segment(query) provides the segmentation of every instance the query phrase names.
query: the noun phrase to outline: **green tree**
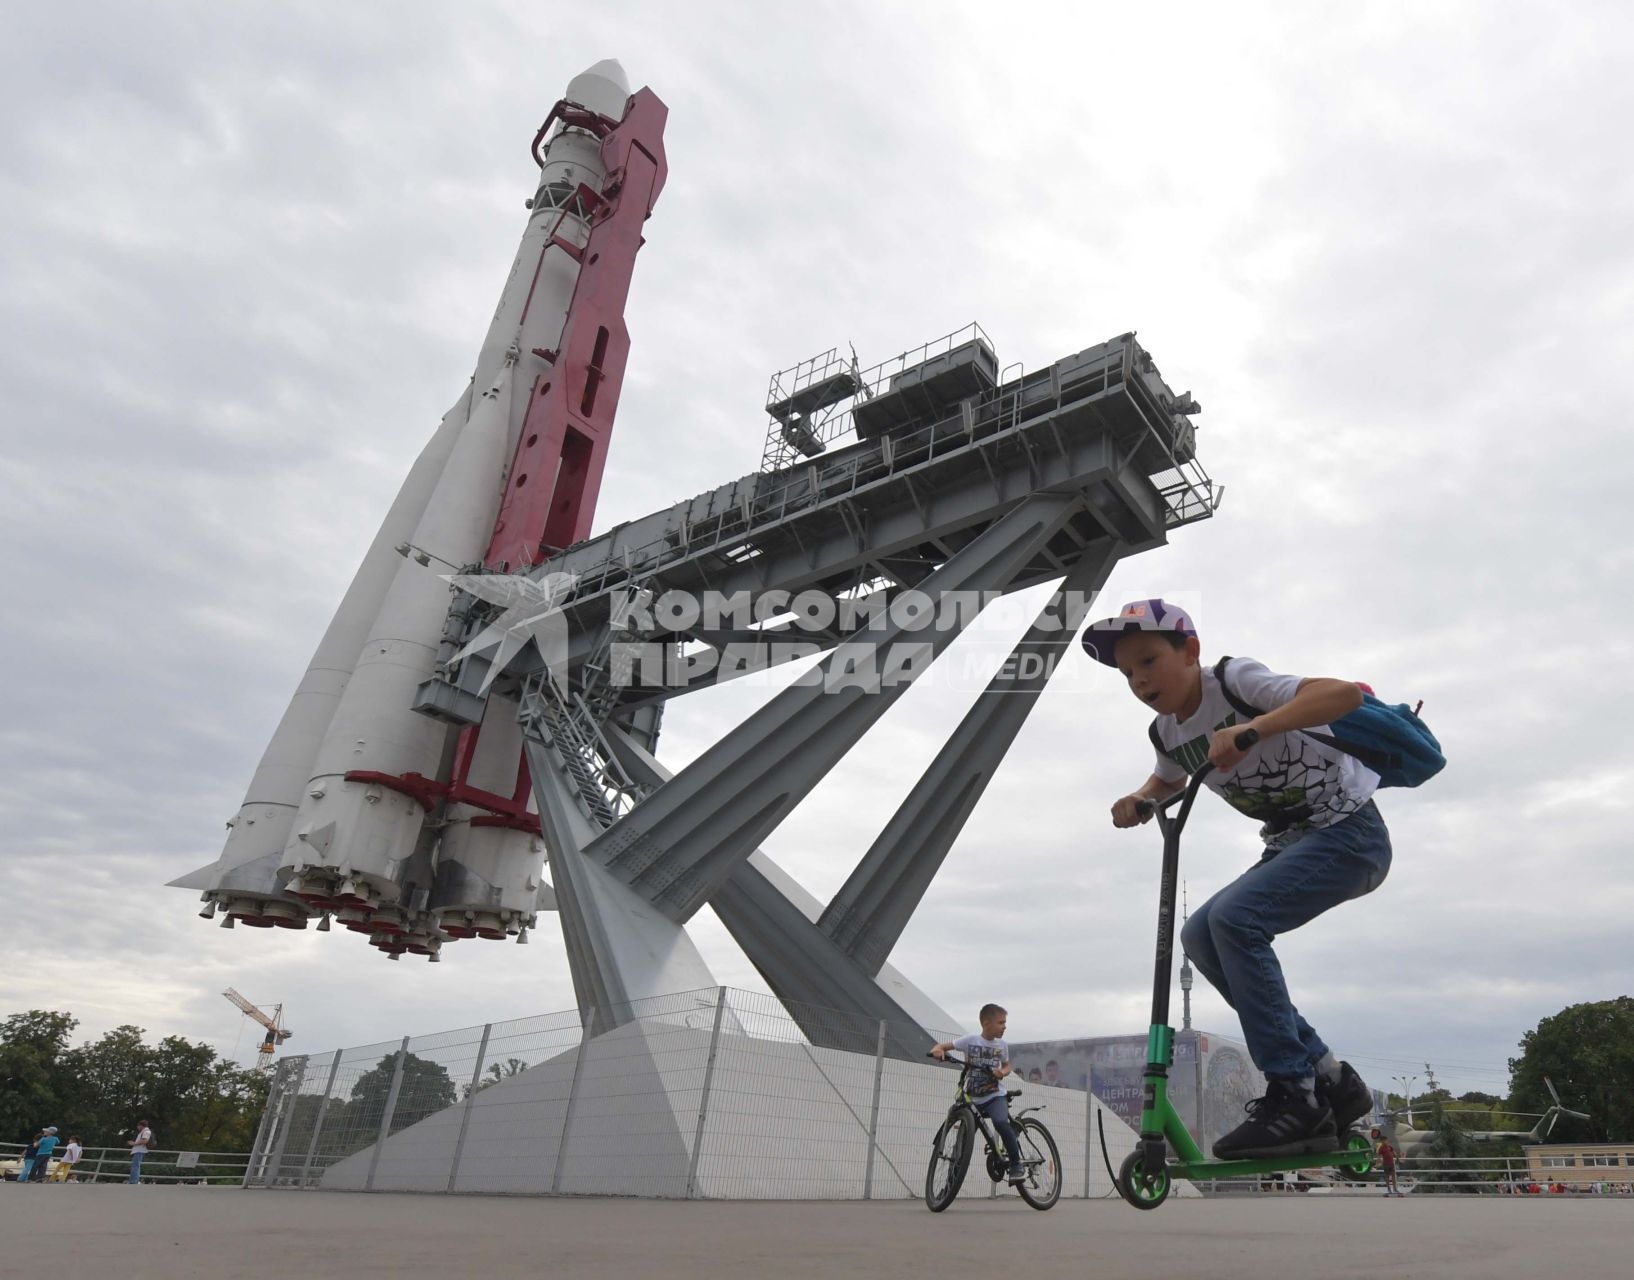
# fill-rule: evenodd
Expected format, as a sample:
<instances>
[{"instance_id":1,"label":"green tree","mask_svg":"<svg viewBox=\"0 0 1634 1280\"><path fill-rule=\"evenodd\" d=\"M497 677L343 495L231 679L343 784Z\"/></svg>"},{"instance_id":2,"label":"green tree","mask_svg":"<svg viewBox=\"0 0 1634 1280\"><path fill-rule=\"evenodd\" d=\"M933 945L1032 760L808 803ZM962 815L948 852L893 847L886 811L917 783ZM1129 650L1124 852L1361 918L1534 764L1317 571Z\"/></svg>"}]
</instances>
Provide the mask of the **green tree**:
<instances>
[{"instance_id":1,"label":"green tree","mask_svg":"<svg viewBox=\"0 0 1634 1280\"><path fill-rule=\"evenodd\" d=\"M63 1080L59 1064L77 1020L67 1013L36 1010L8 1016L0 1026L0 1141L27 1142L39 1128L62 1120Z\"/></svg>"},{"instance_id":2,"label":"green tree","mask_svg":"<svg viewBox=\"0 0 1634 1280\"><path fill-rule=\"evenodd\" d=\"M511 1056L502 1063L496 1062L488 1065L472 1091L479 1091L492 1085L517 1076L528 1069L529 1063Z\"/></svg>"},{"instance_id":3,"label":"green tree","mask_svg":"<svg viewBox=\"0 0 1634 1280\"><path fill-rule=\"evenodd\" d=\"M1478 1189L1466 1183L1474 1174L1457 1163L1478 1155L1477 1143L1468 1136L1467 1128L1458 1111L1447 1106L1446 1100L1438 1099L1432 1105L1431 1137L1415 1155L1416 1172L1421 1183L1444 1184L1447 1191L1470 1193Z\"/></svg>"},{"instance_id":4,"label":"green tree","mask_svg":"<svg viewBox=\"0 0 1634 1280\"><path fill-rule=\"evenodd\" d=\"M1511 1074L1511 1104L1519 1110L1544 1113L1554 1102L1543 1079L1551 1078L1565 1106L1590 1113L1588 1122L1562 1116L1550 1138L1567 1141L1620 1142L1634 1141L1634 997L1624 996L1609 1000L1572 1005L1543 1020L1520 1040L1521 1055L1508 1061Z\"/></svg>"},{"instance_id":5,"label":"green tree","mask_svg":"<svg viewBox=\"0 0 1634 1280\"><path fill-rule=\"evenodd\" d=\"M117 1146L139 1118L148 1118L161 1146L171 1145L161 1116L145 1114L148 1086L146 1054L141 1028L125 1025L106 1032L100 1039L66 1052L63 1063L72 1122L90 1146Z\"/></svg>"},{"instance_id":6,"label":"green tree","mask_svg":"<svg viewBox=\"0 0 1634 1280\"><path fill-rule=\"evenodd\" d=\"M454 1104L459 1094L456 1086L445 1067L435 1062L410 1053L404 1056L402 1079L390 1130L394 1133ZM396 1064L396 1054L388 1054L374 1067L360 1076L351 1089L351 1124L377 1125L384 1110Z\"/></svg>"},{"instance_id":7,"label":"green tree","mask_svg":"<svg viewBox=\"0 0 1634 1280\"><path fill-rule=\"evenodd\" d=\"M68 1036L78 1022L67 1013L33 1011L8 1017L0 1026L0 1133L7 1140L22 1129L24 1139L44 1123L56 1124L64 1135L77 1132L89 1146L121 1146L139 1118L149 1120L161 1148L200 1150L247 1150L263 1107L268 1081L217 1056L212 1047L172 1036L148 1046L139 1027L123 1025L84 1045L68 1048Z\"/></svg>"}]
</instances>

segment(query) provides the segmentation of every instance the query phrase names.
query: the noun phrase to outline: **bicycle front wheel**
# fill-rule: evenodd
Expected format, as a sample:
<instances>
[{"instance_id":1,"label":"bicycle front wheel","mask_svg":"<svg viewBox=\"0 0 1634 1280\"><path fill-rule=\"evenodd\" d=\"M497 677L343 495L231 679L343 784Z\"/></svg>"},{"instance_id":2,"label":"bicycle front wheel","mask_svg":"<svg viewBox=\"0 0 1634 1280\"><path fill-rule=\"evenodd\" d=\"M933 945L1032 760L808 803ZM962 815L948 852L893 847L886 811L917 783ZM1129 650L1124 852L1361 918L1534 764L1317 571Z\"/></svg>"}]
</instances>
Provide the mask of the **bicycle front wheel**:
<instances>
[{"instance_id":1,"label":"bicycle front wheel","mask_svg":"<svg viewBox=\"0 0 1634 1280\"><path fill-rule=\"evenodd\" d=\"M926 1176L925 1199L928 1208L933 1212L941 1212L951 1204L958 1193L967 1171L973 1146L974 1124L969 1112L961 1110L947 1119L937 1132Z\"/></svg>"},{"instance_id":2,"label":"bicycle front wheel","mask_svg":"<svg viewBox=\"0 0 1634 1280\"><path fill-rule=\"evenodd\" d=\"M1048 1210L1059 1200L1062 1189L1062 1172L1060 1156L1052 1135L1039 1120L1024 1117L1015 1125L1026 1177L1016 1188L1028 1205L1039 1210Z\"/></svg>"}]
</instances>

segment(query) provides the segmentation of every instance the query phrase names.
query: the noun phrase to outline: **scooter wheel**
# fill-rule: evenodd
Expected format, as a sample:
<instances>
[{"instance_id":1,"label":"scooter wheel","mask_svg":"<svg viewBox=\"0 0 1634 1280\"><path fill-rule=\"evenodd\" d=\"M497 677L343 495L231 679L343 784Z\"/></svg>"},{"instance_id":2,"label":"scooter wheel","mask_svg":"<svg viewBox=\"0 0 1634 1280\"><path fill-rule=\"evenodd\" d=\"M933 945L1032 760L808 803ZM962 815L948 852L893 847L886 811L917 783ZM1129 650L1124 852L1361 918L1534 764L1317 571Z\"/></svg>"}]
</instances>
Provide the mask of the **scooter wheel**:
<instances>
[{"instance_id":1,"label":"scooter wheel","mask_svg":"<svg viewBox=\"0 0 1634 1280\"><path fill-rule=\"evenodd\" d=\"M1341 1172L1348 1171L1352 1176L1361 1177L1370 1173L1374 1166L1375 1152L1371 1141L1364 1135L1357 1133L1350 1133L1344 1149L1354 1157L1341 1166Z\"/></svg>"},{"instance_id":2,"label":"scooter wheel","mask_svg":"<svg viewBox=\"0 0 1634 1280\"><path fill-rule=\"evenodd\" d=\"M1171 1180L1166 1168L1149 1175L1145 1169L1141 1151L1137 1150L1129 1154L1121 1165L1118 1181L1118 1189L1125 1200L1136 1208L1147 1210L1156 1209L1167 1197L1171 1187Z\"/></svg>"}]
</instances>

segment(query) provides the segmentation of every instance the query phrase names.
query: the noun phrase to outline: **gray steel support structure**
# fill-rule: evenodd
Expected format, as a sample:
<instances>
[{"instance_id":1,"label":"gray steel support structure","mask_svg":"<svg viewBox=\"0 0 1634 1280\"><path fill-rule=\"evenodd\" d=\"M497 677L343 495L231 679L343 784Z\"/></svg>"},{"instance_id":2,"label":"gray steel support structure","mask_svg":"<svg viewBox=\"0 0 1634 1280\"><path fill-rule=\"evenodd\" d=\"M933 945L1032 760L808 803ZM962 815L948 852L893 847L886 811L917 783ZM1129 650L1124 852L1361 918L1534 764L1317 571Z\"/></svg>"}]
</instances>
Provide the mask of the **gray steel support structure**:
<instances>
[{"instance_id":1,"label":"gray steel support structure","mask_svg":"<svg viewBox=\"0 0 1634 1280\"><path fill-rule=\"evenodd\" d=\"M1217 494L1195 463L1190 398L1172 394L1131 334L995 385L961 353L985 353L975 342L857 387L858 442L828 451L830 433L794 432L817 452L812 460L753 475L571 547L534 570L573 575L576 584L561 606L568 625L567 686L547 678L533 649L512 660L503 679L519 686L528 753L573 980L588 1035L621 1023L633 999L705 985L706 969L682 926L707 902L780 998L925 1031L887 1050L910 1057L953 1021L885 962L1118 558L1163 543L1168 530L1212 514ZM831 902L821 905L757 848L972 620L967 608L942 606L970 593L1002 593L1053 580L1061 584L1012 657L974 705ZM655 757L659 710L668 699L742 673L724 657L747 648L763 666L825 649L828 656L674 776ZM803 632L777 620L794 592L819 592L836 601L865 595L880 609L850 631ZM753 602L751 629L642 613L656 595L708 592ZM679 655L683 644L703 645L705 661L632 668L629 653ZM468 690L485 666L475 659L446 678ZM942 403L934 391L957 374L965 395ZM810 411L817 394L774 408L774 417ZM832 1043L833 1029L806 1027L812 1038Z\"/></svg>"},{"instance_id":2,"label":"gray steel support structure","mask_svg":"<svg viewBox=\"0 0 1634 1280\"><path fill-rule=\"evenodd\" d=\"M902 616L893 608L880 625L846 639L821 663L730 732L585 849L585 854L679 924L690 918L881 716L965 627L962 613L937 609L933 618ZM934 571L917 589L933 603L946 594L1000 588L1014 579L1084 504L1076 494L1040 493L1022 500Z\"/></svg>"},{"instance_id":3,"label":"gray steel support structure","mask_svg":"<svg viewBox=\"0 0 1634 1280\"><path fill-rule=\"evenodd\" d=\"M818 929L866 973L876 974L890 953L1085 618L1087 608L1114 567L1120 547L1111 541L1090 549L1074 567L885 827L818 921Z\"/></svg>"}]
</instances>

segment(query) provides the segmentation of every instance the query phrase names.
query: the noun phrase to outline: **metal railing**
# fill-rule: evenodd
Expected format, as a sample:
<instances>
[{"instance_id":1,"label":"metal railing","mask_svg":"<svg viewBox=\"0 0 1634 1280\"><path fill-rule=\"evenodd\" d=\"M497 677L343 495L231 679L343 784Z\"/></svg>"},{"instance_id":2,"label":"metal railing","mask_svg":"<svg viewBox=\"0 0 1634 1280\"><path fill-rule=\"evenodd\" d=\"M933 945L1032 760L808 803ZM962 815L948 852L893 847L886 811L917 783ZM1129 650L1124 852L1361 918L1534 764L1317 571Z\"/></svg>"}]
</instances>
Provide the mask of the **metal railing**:
<instances>
[{"instance_id":1,"label":"metal railing","mask_svg":"<svg viewBox=\"0 0 1634 1280\"><path fill-rule=\"evenodd\" d=\"M752 550L756 537L783 524L792 516L891 482L978 442L991 446L1012 443L1024 448L1056 448L1048 415L1071 404L1093 404L1110 396L1126 394L1141 418L1140 430L1127 446L1163 460L1150 473L1165 506L1165 526L1175 528L1211 516L1220 494L1195 457L1179 449L1163 430L1165 413L1135 367L1137 346L1131 337L1122 345L1121 358L1108 364L1101 379L1064 389L1044 370L1028 378L1005 368L1003 384L929 422L890 433L880 449L829 459L820 457L758 474L732 504L641 545L613 547L617 529L581 545L587 547L604 540L609 552L599 561L575 567L576 581L564 609L620 585L651 581L671 565L713 547ZM824 429L832 436L849 429L849 410L842 410ZM968 331L962 330L919 350L940 349Z\"/></svg>"},{"instance_id":2,"label":"metal railing","mask_svg":"<svg viewBox=\"0 0 1634 1280\"><path fill-rule=\"evenodd\" d=\"M804 452L795 441L789 422L771 410L780 405L798 406L801 394L831 385L838 394L822 398L811 411L799 417L800 427L815 445L823 447L852 431L852 407L889 392L900 375L969 344L981 344L997 364L994 346L979 324L973 323L865 369L860 368L853 349L848 359L836 347L771 376L766 403L771 417L761 461L761 471L769 474L799 463ZM1020 379L1021 367L1018 362L1005 370Z\"/></svg>"},{"instance_id":3,"label":"metal railing","mask_svg":"<svg viewBox=\"0 0 1634 1280\"><path fill-rule=\"evenodd\" d=\"M1525 1157L1485 1154L1471 1157L1404 1156L1397 1161L1397 1187L1403 1195L1479 1194L1484 1195L1608 1195L1634 1198L1634 1169L1613 1167L1605 1169L1606 1178L1582 1179L1583 1170L1531 1170ZM1228 1180L1202 1184L1211 1193L1293 1192L1338 1195L1383 1195L1386 1189L1384 1173L1377 1167L1366 1176L1339 1175L1327 1170L1314 1170ZM1580 1181L1551 1183L1550 1174L1574 1173ZM1563 1189L1557 1193L1551 1189L1557 1184Z\"/></svg>"},{"instance_id":4,"label":"metal railing","mask_svg":"<svg viewBox=\"0 0 1634 1280\"><path fill-rule=\"evenodd\" d=\"M246 1152L213 1152L153 1149L146 1153L139 1172L139 1182L158 1184L175 1183L225 1185L242 1185L252 1156ZM62 1180L121 1183L128 1181L132 1161L130 1149L121 1147L84 1147L80 1160L68 1167L59 1158L61 1147L49 1157L45 1181L60 1181L55 1175L67 1168ZM9 1182L18 1176L26 1144L0 1143L0 1172Z\"/></svg>"}]
</instances>

